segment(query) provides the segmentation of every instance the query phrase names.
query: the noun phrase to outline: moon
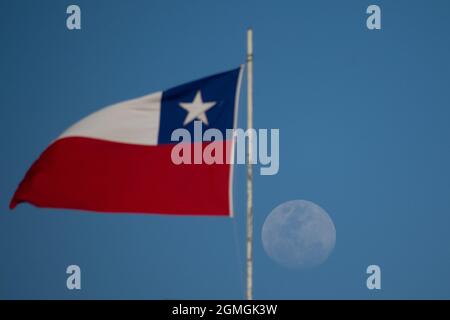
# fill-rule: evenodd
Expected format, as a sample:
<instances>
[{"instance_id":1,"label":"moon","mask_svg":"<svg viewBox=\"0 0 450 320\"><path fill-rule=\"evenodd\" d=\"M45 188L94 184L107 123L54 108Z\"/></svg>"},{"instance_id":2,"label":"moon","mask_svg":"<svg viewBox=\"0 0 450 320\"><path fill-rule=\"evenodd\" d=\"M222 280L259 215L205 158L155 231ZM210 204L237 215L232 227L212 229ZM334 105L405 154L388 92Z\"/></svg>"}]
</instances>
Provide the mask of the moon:
<instances>
[{"instance_id":1,"label":"moon","mask_svg":"<svg viewBox=\"0 0 450 320\"><path fill-rule=\"evenodd\" d=\"M333 222L324 209L310 201L302 200L294 200L283 203L275 208L267 217L262 228L262 240L263 246L268 256L281 265L290 268L310 268L321 264L326 261L328 257L335 247L336 237L336 230Z\"/></svg>"}]
</instances>

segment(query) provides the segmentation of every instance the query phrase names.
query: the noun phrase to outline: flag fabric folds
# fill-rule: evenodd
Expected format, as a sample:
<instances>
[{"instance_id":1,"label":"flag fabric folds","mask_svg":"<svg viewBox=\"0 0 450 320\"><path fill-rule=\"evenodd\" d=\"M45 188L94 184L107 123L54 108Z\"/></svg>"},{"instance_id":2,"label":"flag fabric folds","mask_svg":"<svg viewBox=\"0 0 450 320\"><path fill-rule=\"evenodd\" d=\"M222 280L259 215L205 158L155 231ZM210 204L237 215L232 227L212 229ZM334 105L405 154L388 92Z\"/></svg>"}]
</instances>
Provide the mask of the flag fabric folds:
<instances>
[{"instance_id":1,"label":"flag fabric folds","mask_svg":"<svg viewBox=\"0 0 450 320\"><path fill-rule=\"evenodd\" d=\"M226 139L226 129L235 129L242 67L185 84L164 91L150 94L143 97L106 107L88 116L69 128L53 141L29 169L11 200L10 208L15 208L20 202L27 202L39 207L75 209L104 212L143 213L232 216L232 164L227 163L201 164L175 164L171 158L172 149L177 142L171 141L172 132L179 128L186 128L194 138L195 121L201 121L203 131L213 128L221 131L225 148L233 148L233 139ZM204 148L209 142L193 141L192 145L199 142Z\"/></svg>"}]
</instances>

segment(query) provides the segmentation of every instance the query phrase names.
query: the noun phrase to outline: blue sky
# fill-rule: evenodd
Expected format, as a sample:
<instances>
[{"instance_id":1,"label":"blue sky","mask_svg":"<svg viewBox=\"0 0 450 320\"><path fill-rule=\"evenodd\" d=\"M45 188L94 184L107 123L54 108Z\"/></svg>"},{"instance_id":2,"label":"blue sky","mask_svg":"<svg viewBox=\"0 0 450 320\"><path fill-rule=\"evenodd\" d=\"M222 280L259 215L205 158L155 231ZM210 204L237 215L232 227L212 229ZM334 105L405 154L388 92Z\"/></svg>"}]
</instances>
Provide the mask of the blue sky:
<instances>
[{"instance_id":1,"label":"blue sky","mask_svg":"<svg viewBox=\"0 0 450 320\"><path fill-rule=\"evenodd\" d=\"M255 47L255 127L280 129L280 171L276 176L255 176L255 299L309 299L450 298L450 195L450 90L450 46L448 14L450 3L444 0L424 1L236 1L138 1L2 1L0 5L0 138L2 154L0 161L0 298L130 298L149 299L244 298L245 167L236 167L234 200L237 214L235 219L218 218L91 214L65 210L46 210L23 205L10 212L8 202L27 169L51 141L72 123L105 105L164 89L211 74L236 67L245 61L245 31L253 26ZM276 264L264 254L260 237L265 217L281 202L304 198L316 203L326 210L336 224L337 246L325 264L310 270L288 270ZM67 5L78 3L82 12L82 31L68 31L65 25ZM382 9L382 31L369 31L366 27L366 7L377 3ZM366 287L366 267L371 264L380 265L382 272L382 291L369 291ZM78 264L82 271L82 291L66 290L66 266ZM245 84L241 92L240 127L245 126Z\"/></svg>"}]
</instances>

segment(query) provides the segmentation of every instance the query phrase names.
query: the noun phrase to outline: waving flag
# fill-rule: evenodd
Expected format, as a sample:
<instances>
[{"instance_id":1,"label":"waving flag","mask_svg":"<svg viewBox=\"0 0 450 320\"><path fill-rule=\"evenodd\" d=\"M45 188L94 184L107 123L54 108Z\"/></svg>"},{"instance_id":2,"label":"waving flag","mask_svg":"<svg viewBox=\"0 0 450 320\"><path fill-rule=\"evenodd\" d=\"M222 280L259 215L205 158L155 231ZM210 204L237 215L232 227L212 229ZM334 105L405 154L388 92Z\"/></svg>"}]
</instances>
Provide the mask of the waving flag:
<instances>
[{"instance_id":1,"label":"waving flag","mask_svg":"<svg viewBox=\"0 0 450 320\"><path fill-rule=\"evenodd\" d=\"M48 146L28 171L11 200L10 207L15 208L20 202L28 202L39 207L76 209L106 212L152 213L171 214L215 215L232 216L232 164L174 164L171 158L171 151L176 143L171 140L172 132L178 128L186 128L194 138L194 121L202 121L202 130L213 128L221 131L227 148L233 148L233 141L225 141L226 129L235 128L241 73L242 69L238 68L166 90L104 108L88 116L72 126ZM207 142L192 142L205 146Z\"/></svg>"}]
</instances>

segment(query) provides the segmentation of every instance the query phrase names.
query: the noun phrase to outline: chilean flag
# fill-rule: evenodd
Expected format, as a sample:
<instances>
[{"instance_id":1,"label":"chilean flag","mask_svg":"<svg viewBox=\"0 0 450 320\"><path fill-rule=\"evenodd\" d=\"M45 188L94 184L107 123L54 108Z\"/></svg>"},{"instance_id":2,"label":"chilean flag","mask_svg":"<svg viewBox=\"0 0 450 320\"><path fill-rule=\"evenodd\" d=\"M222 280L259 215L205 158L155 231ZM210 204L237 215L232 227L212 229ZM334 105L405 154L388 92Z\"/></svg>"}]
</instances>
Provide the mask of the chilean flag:
<instances>
[{"instance_id":1,"label":"chilean flag","mask_svg":"<svg viewBox=\"0 0 450 320\"><path fill-rule=\"evenodd\" d=\"M194 144L201 144L202 149L210 143L223 143L224 147L234 150L233 139L227 140L226 129L235 129L242 67L184 84L162 92L158 92L103 108L74 124L53 141L29 169L10 202L11 210L23 201L39 207L74 209L107 212L232 216L232 161L209 164L175 164L171 158L171 150L177 142L171 140L172 132L179 128L186 128L194 138L194 121L202 121L202 131L212 128L220 130L224 140L211 142L192 141L190 147L195 148Z\"/></svg>"}]
</instances>

